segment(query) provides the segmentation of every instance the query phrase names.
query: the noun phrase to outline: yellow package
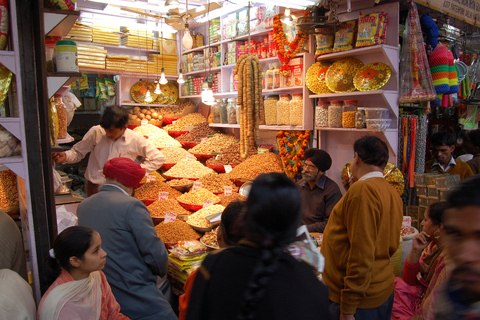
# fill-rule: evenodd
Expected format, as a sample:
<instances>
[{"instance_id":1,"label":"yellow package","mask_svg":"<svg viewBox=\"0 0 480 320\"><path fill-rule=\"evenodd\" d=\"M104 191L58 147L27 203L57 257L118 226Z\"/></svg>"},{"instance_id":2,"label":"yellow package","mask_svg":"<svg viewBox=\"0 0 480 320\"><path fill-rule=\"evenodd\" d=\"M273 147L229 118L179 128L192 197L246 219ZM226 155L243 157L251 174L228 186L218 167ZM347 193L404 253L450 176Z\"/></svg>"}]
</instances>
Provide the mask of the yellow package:
<instances>
[{"instance_id":1,"label":"yellow package","mask_svg":"<svg viewBox=\"0 0 480 320\"><path fill-rule=\"evenodd\" d=\"M315 55L318 56L329 53L333 52L334 40L333 28L316 28L315 30L316 32L320 32L319 34L315 34L316 42L316 48Z\"/></svg>"},{"instance_id":2,"label":"yellow package","mask_svg":"<svg viewBox=\"0 0 480 320\"><path fill-rule=\"evenodd\" d=\"M360 14L358 21L358 31L356 43L356 47L362 47L380 44L381 40L381 34L380 21L381 13L377 12L376 13L364 14L366 15Z\"/></svg>"},{"instance_id":3,"label":"yellow package","mask_svg":"<svg viewBox=\"0 0 480 320\"><path fill-rule=\"evenodd\" d=\"M86 74L82 73L82 75L79 79L79 90L82 90L89 89L88 78Z\"/></svg>"},{"instance_id":4,"label":"yellow package","mask_svg":"<svg viewBox=\"0 0 480 320\"><path fill-rule=\"evenodd\" d=\"M334 52L345 51L353 49L354 42L354 38L356 26L356 19L351 21L347 21L340 24L339 30L335 34Z\"/></svg>"}]
</instances>

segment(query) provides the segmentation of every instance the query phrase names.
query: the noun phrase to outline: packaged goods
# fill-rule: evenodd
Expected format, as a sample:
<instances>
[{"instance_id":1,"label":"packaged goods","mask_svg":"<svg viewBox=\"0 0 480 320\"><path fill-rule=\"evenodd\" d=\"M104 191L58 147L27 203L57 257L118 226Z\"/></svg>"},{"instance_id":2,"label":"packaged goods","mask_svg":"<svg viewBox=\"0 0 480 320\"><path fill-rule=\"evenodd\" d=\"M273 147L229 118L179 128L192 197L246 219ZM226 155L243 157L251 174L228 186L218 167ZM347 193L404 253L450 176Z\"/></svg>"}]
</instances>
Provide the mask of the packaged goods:
<instances>
[{"instance_id":1,"label":"packaged goods","mask_svg":"<svg viewBox=\"0 0 480 320\"><path fill-rule=\"evenodd\" d=\"M56 42L55 47L55 62L56 72L78 72L77 55L77 45L74 41L68 40L61 40Z\"/></svg>"},{"instance_id":2,"label":"packaged goods","mask_svg":"<svg viewBox=\"0 0 480 320\"><path fill-rule=\"evenodd\" d=\"M334 40L335 37L333 28L327 27L324 28L317 28L316 27L315 32L319 34L315 34L316 42L316 48L315 55L318 56L329 53L333 52Z\"/></svg>"},{"instance_id":3,"label":"packaged goods","mask_svg":"<svg viewBox=\"0 0 480 320\"><path fill-rule=\"evenodd\" d=\"M380 12L376 12L368 14L360 14L358 21L358 32L356 42L356 47L362 47L374 45L384 43L385 41L386 28L388 20L388 13Z\"/></svg>"},{"instance_id":4,"label":"packaged goods","mask_svg":"<svg viewBox=\"0 0 480 320\"><path fill-rule=\"evenodd\" d=\"M354 38L356 26L356 19L351 21L347 21L340 24L339 30L335 34L334 52L339 52L353 49L354 45Z\"/></svg>"}]
</instances>

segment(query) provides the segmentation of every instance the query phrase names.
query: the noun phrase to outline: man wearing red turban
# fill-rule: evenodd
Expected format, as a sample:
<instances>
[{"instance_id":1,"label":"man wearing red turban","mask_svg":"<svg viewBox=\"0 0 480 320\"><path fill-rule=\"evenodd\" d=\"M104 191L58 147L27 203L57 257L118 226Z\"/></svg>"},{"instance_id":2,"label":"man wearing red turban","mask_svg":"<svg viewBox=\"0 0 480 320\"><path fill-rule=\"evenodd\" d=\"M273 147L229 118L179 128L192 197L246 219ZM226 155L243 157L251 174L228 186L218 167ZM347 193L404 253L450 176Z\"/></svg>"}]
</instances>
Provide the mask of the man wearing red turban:
<instances>
[{"instance_id":1,"label":"man wearing red turban","mask_svg":"<svg viewBox=\"0 0 480 320\"><path fill-rule=\"evenodd\" d=\"M168 253L163 242L157 235L153 225L151 217L143 202L131 196L145 174L145 169L129 158L117 157L107 161L102 169L107 182L100 188L99 192L83 200L78 207L77 212L79 225L92 228L99 232L102 238L102 247L107 253L107 262L104 271L113 293L121 308L122 313L132 319L152 320L159 319L176 320L177 318L170 305L168 300L157 286L157 278L165 276L167 271Z\"/></svg>"}]
</instances>

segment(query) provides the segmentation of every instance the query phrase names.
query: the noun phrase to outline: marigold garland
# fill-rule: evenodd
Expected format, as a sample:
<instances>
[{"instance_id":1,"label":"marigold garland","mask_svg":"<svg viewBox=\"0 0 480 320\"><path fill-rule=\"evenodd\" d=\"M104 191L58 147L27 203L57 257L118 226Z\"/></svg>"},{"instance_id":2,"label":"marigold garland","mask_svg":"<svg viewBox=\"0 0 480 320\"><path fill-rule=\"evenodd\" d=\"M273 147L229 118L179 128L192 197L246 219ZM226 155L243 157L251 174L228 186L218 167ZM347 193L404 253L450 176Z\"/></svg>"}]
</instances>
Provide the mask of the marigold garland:
<instances>
[{"instance_id":1,"label":"marigold garland","mask_svg":"<svg viewBox=\"0 0 480 320\"><path fill-rule=\"evenodd\" d=\"M284 33L281 18L282 15L279 14L274 16L273 30L274 36L274 42L277 48L277 54L282 65L280 71L284 76L288 76L290 70L288 66L291 58L295 57L304 45L307 39L307 34L306 34L299 30L298 31L295 38L292 42L288 42ZM304 11L304 16L311 16L311 11ZM289 49L285 52L285 47L286 45ZM293 13L298 16L299 12Z\"/></svg>"},{"instance_id":2,"label":"marigold garland","mask_svg":"<svg viewBox=\"0 0 480 320\"><path fill-rule=\"evenodd\" d=\"M282 131L284 130L278 132L277 137L277 141L279 148L279 154L281 158L284 168L285 173L288 177L293 178L299 172L303 162L305 150L309 147L310 141L310 131Z\"/></svg>"}]
</instances>

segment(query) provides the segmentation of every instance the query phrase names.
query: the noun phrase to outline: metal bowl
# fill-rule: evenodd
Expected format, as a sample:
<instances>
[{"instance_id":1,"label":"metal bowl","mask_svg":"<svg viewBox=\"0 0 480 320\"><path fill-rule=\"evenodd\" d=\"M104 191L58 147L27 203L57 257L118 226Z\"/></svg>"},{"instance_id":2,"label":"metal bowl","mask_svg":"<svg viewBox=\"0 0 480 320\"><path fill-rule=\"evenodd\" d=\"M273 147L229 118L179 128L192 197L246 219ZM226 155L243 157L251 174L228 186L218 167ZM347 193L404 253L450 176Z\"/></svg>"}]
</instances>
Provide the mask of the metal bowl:
<instances>
[{"instance_id":1,"label":"metal bowl","mask_svg":"<svg viewBox=\"0 0 480 320\"><path fill-rule=\"evenodd\" d=\"M243 183L239 190L239 194L243 196L248 198L249 193L252 185L252 182L250 181Z\"/></svg>"}]
</instances>

